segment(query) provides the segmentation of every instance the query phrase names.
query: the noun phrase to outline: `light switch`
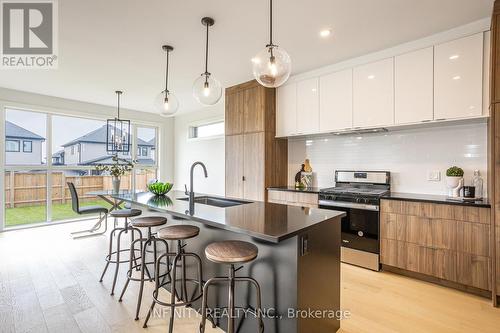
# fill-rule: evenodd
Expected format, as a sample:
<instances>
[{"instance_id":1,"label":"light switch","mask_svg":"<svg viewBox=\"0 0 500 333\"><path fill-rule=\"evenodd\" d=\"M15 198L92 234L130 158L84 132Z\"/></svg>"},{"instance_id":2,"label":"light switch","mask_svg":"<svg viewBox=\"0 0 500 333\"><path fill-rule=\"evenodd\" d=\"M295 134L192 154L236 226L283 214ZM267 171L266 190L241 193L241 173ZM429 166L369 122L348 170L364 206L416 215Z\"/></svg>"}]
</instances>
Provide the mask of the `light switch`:
<instances>
[{"instance_id":1,"label":"light switch","mask_svg":"<svg viewBox=\"0 0 500 333\"><path fill-rule=\"evenodd\" d=\"M428 181L439 182L441 180L441 176L440 171L429 171L428 176Z\"/></svg>"}]
</instances>

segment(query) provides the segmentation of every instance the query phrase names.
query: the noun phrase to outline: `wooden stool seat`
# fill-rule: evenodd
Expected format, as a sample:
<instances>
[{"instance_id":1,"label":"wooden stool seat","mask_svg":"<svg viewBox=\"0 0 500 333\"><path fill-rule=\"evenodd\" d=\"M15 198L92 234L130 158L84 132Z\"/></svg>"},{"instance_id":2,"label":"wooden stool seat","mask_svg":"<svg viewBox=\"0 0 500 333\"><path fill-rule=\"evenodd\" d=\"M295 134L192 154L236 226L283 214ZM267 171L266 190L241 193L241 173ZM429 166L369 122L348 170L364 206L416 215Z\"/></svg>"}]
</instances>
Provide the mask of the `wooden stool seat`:
<instances>
[{"instance_id":1,"label":"wooden stool seat","mask_svg":"<svg viewBox=\"0 0 500 333\"><path fill-rule=\"evenodd\" d=\"M253 260L257 257L258 253L258 249L255 245L248 242L240 241L222 241L209 244L205 250L205 254L208 259L214 262L219 263L225 263L229 264L242 263L248 262Z\"/></svg>"},{"instance_id":2,"label":"wooden stool seat","mask_svg":"<svg viewBox=\"0 0 500 333\"><path fill-rule=\"evenodd\" d=\"M178 240L187 239L195 237L199 234L200 230L198 227L190 225L174 225L164 228L160 229L158 232L158 237L162 239L169 240Z\"/></svg>"},{"instance_id":3,"label":"wooden stool seat","mask_svg":"<svg viewBox=\"0 0 500 333\"><path fill-rule=\"evenodd\" d=\"M167 223L167 219L166 217L158 216L149 216L145 217L140 217L136 218L131 221L131 225L135 227L154 227L163 225Z\"/></svg>"},{"instance_id":4,"label":"wooden stool seat","mask_svg":"<svg viewBox=\"0 0 500 333\"><path fill-rule=\"evenodd\" d=\"M109 213L112 217L122 218L129 217L133 217L138 216L142 214L142 211L138 209L121 209L117 210L113 210L113 211Z\"/></svg>"}]
</instances>

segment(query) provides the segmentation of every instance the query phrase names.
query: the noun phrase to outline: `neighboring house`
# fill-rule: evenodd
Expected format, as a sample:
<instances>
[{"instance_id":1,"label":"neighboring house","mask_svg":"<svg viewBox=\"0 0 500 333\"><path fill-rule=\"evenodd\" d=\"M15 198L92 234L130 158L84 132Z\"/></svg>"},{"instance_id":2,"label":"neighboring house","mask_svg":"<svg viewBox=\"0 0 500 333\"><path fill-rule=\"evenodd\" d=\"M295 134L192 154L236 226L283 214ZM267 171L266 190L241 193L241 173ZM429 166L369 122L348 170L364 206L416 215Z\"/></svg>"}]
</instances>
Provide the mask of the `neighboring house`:
<instances>
[{"instance_id":1,"label":"neighboring house","mask_svg":"<svg viewBox=\"0 0 500 333\"><path fill-rule=\"evenodd\" d=\"M84 165L105 164L112 163L112 155L106 151L106 137L107 133L106 128L107 124L76 139L62 145L63 149L52 156L54 165L56 160L59 164L70 165ZM154 148L154 141L153 143L138 139L137 146L137 159L140 164L153 164ZM127 154L119 154L120 158L131 159L130 152Z\"/></svg>"},{"instance_id":2,"label":"neighboring house","mask_svg":"<svg viewBox=\"0 0 500 333\"><path fill-rule=\"evenodd\" d=\"M7 121L5 123L5 140L6 164L13 165L38 165L43 164L42 157L42 144L45 140L45 138L21 127L11 122Z\"/></svg>"},{"instance_id":3,"label":"neighboring house","mask_svg":"<svg viewBox=\"0 0 500 333\"><path fill-rule=\"evenodd\" d=\"M154 138L150 140L149 139L148 143L153 146L151 146L151 157L154 158L155 158L156 148L156 138Z\"/></svg>"},{"instance_id":4,"label":"neighboring house","mask_svg":"<svg viewBox=\"0 0 500 333\"><path fill-rule=\"evenodd\" d=\"M60 150L58 151L52 155L52 165L64 165L64 150Z\"/></svg>"}]
</instances>

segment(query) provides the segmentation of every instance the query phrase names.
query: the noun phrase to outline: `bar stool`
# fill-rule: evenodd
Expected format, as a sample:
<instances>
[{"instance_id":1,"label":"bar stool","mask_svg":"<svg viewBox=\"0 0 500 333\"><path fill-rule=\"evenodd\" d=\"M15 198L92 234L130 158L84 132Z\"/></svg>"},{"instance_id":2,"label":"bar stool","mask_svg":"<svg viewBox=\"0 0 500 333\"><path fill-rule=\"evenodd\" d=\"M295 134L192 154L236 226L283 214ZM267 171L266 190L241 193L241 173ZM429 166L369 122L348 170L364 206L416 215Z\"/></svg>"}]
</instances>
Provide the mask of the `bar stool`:
<instances>
[{"instance_id":1,"label":"bar stool","mask_svg":"<svg viewBox=\"0 0 500 333\"><path fill-rule=\"evenodd\" d=\"M142 233L140 229L130 226L127 218L138 216L142 214L142 211L138 209L121 209L119 210L115 210L109 213L109 215L115 218L124 218L124 223L123 227L116 227L111 231L109 239L109 248L108 253L105 259L107 261L99 282L102 282L110 263L116 264L112 287L110 295L114 295L114 291L116 284L120 264L124 263L128 263L129 260L120 260L121 253L130 251L130 248L121 249L121 237L123 233L128 233L130 230L131 240L132 244L134 240L134 233L137 232L139 236L138 238L142 238ZM118 231L116 250L113 252L113 238ZM134 251L132 251L132 259L137 263L137 258ZM140 254L142 251L137 250Z\"/></svg>"},{"instance_id":2,"label":"bar stool","mask_svg":"<svg viewBox=\"0 0 500 333\"><path fill-rule=\"evenodd\" d=\"M215 277L208 280L205 284L203 289L202 312L202 317L200 325L200 332L204 333L205 329L208 288L213 284L219 282L228 282L229 286L228 305L228 328L227 333L235 333L234 322L234 315L235 309L234 300L235 282L249 282L255 286L257 299L257 307L254 311L254 315L259 319L259 332L264 332L264 326L261 311L261 298L260 285L255 279L248 277L235 277L235 272L241 268L235 268L235 264L243 264L254 260L258 254L258 248L253 244L242 241L227 241L215 242L208 245L205 250L205 254L207 259L215 263L226 264L230 265L228 277Z\"/></svg>"},{"instance_id":3,"label":"bar stool","mask_svg":"<svg viewBox=\"0 0 500 333\"><path fill-rule=\"evenodd\" d=\"M157 257L157 243L159 242L165 246L165 252L168 253L169 251L168 243L163 239L157 238L152 232L152 228L164 225L167 223L167 218L160 216L149 216L147 217L140 217L133 219L130 223L132 227L139 228L147 228L147 238L140 238L133 241L130 247L129 265L129 269L127 273L127 279L120 296L119 301L120 303L131 280L140 282L140 288L137 303L135 320L139 320L139 314L141 306L144 284L145 280L152 281L152 277L147 268L148 263L154 265ZM134 263L133 256L135 248L138 243L139 243L141 251L141 260L140 264ZM152 262L147 262L146 257L146 250L149 245L153 245L153 254L154 258ZM134 270L140 269L140 278L134 277L132 275ZM158 277L163 278L169 274L168 269L166 270L168 272ZM145 271L149 277L145 279ZM168 261L167 263L166 262L168 268Z\"/></svg>"},{"instance_id":4,"label":"bar stool","mask_svg":"<svg viewBox=\"0 0 500 333\"><path fill-rule=\"evenodd\" d=\"M153 293L153 301L147 315L143 328L146 328L150 317L153 311L155 304L170 307L170 312L169 333L173 333L173 328L175 312L175 307L186 306L190 306L192 302L196 301L202 297L202 264L201 259L197 254L184 251L185 246L182 241L196 237L200 231L199 227L188 225L173 225L159 230L157 234L158 238L166 240L177 241L177 253L165 253L157 258L155 268L155 289ZM159 276L159 272L160 264L163 258L167 258L174 257L171 268L171 277L170 281L160 283ZM186 274L186 265L185 260L188 256L195 259L198 265L198 274L197 279L188 278ZM159 289L171 285L170 292L171 293L170 302L164 302L159 299ZM177 298L181 301L176 303L176 297L177 293L176 289L177 275L177 263L180 261L181 267L181 278L179 279L181 287L181 295ZM187 281L199 287L199 295L193 294L188 301L187 293Z\"/></svg>"}]
</instances>

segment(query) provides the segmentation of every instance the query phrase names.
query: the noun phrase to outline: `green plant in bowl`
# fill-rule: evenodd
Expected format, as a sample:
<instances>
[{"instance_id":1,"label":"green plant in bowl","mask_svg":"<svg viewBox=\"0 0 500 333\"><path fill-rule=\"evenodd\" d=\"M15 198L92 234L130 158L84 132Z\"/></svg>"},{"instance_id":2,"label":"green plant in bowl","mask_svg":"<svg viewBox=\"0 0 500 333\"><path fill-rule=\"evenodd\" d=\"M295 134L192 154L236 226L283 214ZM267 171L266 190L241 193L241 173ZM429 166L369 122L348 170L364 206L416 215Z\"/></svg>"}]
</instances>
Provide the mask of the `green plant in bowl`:
<instances>
[{"instance_id":1,"label":"green plant in bowl","mask_svg":"<svg viewBox=\"0 0 500 333\"><path fill-rule=\"evenodd\" d=\"M147 185L149 186L148 187L148 190L152 193L159 196L164 195L170 191L173 187L173 184L171 183L166 183L158 182L158 181Z\"/></svg>"},{"instance_id":2,"label":"green plant in bowl","mask_svg":"<svg viewBox=\"0 0 500 333\"><path fill-rule=\"evenodd\" d=\"M464 173L463 169L459 167L455 166L451 166L453 167L448 168L446 172L446 176L449 177L463 177Z\"/></svg>"}]
</instances>

